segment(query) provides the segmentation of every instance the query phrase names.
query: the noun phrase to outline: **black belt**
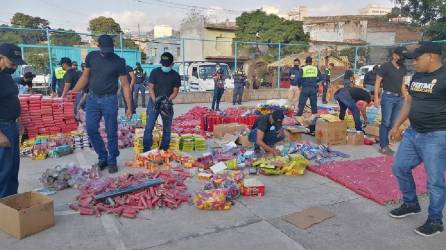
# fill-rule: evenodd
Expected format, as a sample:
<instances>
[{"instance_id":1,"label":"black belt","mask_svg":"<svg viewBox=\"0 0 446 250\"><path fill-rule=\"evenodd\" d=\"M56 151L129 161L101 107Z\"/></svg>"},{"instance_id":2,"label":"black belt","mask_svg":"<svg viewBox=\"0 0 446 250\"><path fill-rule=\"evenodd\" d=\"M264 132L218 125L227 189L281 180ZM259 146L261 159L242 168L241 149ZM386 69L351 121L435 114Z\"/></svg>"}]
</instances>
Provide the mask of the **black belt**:
<instances>
[{"instance_id":1,"label":"black belt","mask_svg":"<svg viewBox=\"0 0 446 250\"><path fill-rule=\"evenodd\" d=\"M400 97L401 95L401 94L388 91L385 91L384 89L383 94L391 95L393 96Z\"/></svg>"},{"instance_id":2,"label":"black belt","mask_svg":"<svg viewBox=\"0 0 446 250\"><path fill-rule=\"evenodd\" d=\"M107 97L116 95L118 94L97 94L90 91L88 94L96 96L102 98L103 97Z\"/></svg>"}]
</instances>

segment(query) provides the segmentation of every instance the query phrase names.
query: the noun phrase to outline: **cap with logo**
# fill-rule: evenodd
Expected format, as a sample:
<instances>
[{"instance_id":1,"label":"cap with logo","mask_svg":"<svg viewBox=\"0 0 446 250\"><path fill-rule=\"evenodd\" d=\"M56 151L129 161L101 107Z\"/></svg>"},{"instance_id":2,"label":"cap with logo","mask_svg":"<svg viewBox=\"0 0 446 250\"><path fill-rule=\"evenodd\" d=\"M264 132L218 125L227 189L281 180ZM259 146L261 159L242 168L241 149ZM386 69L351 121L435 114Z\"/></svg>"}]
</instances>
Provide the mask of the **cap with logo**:
<instances>
[{"instance_id":1,"label":"cap with logo","mask_svg":"<svg viewBox=\"0 0 446 250\"><path fill-rule=\"evenodd\" d=\"M112 37L108 35L100 35L98 39L98 46L101 50L101 52L108 53L113 53L114 51L114 43Z\"/></svg>"},{"instance_id":2,"label":"cap with logo","mask_svg":"<svg viewBox=\"0 0 446 250\"><path fill-rule=\"evenodd\" d=\"M284 114L283 110L276 110L272 112L272 116L274 123L274 125L279 126L281 126L284 118Z\"/></svg>"},{"instance_id":3,"label":"cap with logo","mask_svg":"<svg viewBox=\"0 0 446 250\"><path fill-rule=\"evenodd\" d=\"M419 43L420 46L411 52L405 54L405 57L409 59L415 59L424 54L434 54L441 55L442 53L442 49L440 45L434 42L429 41L425 41Z\"/></svg>"},{"instance_id":4,"label":"cap with logo","mask_svg":"<svg viewBox=\"0 0 446 250\"><path fill-rule=\"evenodd\" d=\"M161 60L160 61L161 65L165 66L166 67L170 66L171 65L172 65L174 58L173 60L173 56L172 54L168 52L164 52L161 56Z\"/></svg>"},{"instance_id":5,"label":"cap with logo","mask_svg":"<svg viewBox=\"0 0 446 250\"><path fill-rule=\"evenodd\" d=\"M23 65L27 63L22 59L22 55L21 50L19 47L13 44L7 43L4 43L0 44L0 55L2 55L8 58L10 61L16 65Z\"/></svg>"}]
</instances>

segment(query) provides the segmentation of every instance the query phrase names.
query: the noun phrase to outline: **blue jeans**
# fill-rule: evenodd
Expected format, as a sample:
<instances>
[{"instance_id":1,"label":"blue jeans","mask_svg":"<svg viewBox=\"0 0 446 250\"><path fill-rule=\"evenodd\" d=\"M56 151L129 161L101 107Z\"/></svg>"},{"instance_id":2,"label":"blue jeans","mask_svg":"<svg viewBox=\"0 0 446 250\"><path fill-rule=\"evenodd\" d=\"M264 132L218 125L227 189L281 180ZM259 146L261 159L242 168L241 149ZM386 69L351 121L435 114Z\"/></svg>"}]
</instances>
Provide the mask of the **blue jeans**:
<instances>
[{"instance_id":1,"label":"blue jeans","mask_svg":"<svg viewBox=\"0 0 446 250\"><path fill-rule=\"evenodd\" d=\"M118 99L117 95L99 96L90 93L86 103L86 122L87 132L93 147L98 156L99 162L106 162L110 165L116 165L119 154L118 143ZM99 132L99 127L102 117L104 117L105 127L107 135L107 151L103 140Z\"/></svg>"},{"instance_id":2,"label":"blue jeans","mask_svg":"<svg viewBox=\"0 0 446 250\"><path fill-rule=\"evenodd\" d=\"M281 137L277 136L277 131L275 130L268 130L264 135L263 141L269 146L273 146L284 139L284 137ZM249 141L253 143L257 146L256 142L257 136L257 129L252 129L248 137Z\"/></svg>"},{"instance_id":3,"label":"blue jeans","mask_svg":"<svg viewBox=\"0 0 446 250\"><path fill-rule=\"evenodd\" d=\"M147 119L146 128L145 128L143 141L144 147L144 152L150 151L153 144L153 130L156 124L157 119L161 112L155 110L155 107L153 103L150 99L147 106ZM173 117L173 112L169 117L165 117L161 116L163 124L163 132L161 144L160 149L164 150L168 150L170 145L171 133L171 128Z\"/></svg>"},{"instance_id":4,"label":"blue jeans","mask_svg":"<svg viewBox=\"0 0 446 250\"><path fill-rule=\"evenodd\" d=\"M142 102L142 107L145 107L145 86L142 84L135 84L134 86L133 93L134 109L135 107L135 110L138 105L138 96L139 92L141 92Z\"/></svg>"},{"instance_id":5,"label":"blue jeans","mask_svg":"<svg viewBox=\"0 0 446 250\"><path fill-rule=\"evenodd\" d=\"M400 113L403 103L402 97L395 96L384 93L383 92L381 100L381 107L382 119L380 127L379 135L380 139L380 144L381 148L389 145L389 132L392 128L396 119L397 119Z\"/></svg>"},{"instance_id":6,"label":"blue jeans","mask_svg":"<svg viewBox=\"0 0 446 250\"><path fill-rule=\"evenodd\" d=\"M213 99L212 104L212 110L219 109L220 101L224 93L224 88L215 88L214 91Z\"/></svg>"},{"instance_id":7,"label":"blue jeans","mask_svg":"<svg viewBox=\"0 0 446 250\"><path fill-rule=\"evenodd\" d=\"M0 122L0 130L8 139L12 147L0 147L0 198L12 195L17 194L18 188L18 176L20 161L19 136L19 131L18 126L16 122Z\"/></svg>"},{"instance_id":8,"label":"blue jeans","mask_svg":"<svg viewBox=\"0 0 446 250\"><path fill-rule=\"evenodd\" d=\"M416 186L412 174L412 170L422 162L424 162L427 178L427 188L430 200L428 212L428 218L431 222L442 224L442 220L443 216L442 212L444 208L446 195L444 174L446 170L446 131L438 131L426 133L419 133L409 127L405 132L401 143L396 154L392 169L394 175L398 181L400 189L403 195L403 202L410 206L418 206L418 200L416 194Z\"/></svg>"},{"instance_id":9,"label":"blue jeans","mask_svg":"<svg viewBox=\"0 0 446 250\"><path fill-rule=\"evenodd\" d=\"M348 88L344 88L338 92L334 97L337 102L338 100L338 102L340 106L340 112L339 119L344 120L347 108L351 111L354 119L356 131L363 131L362 127L362 123L360 117L360 112L356 105L355 101L351 96L348 90Z\"/></svg>"},{"instance_id":10,"label":"blue jeans","mask_svg":"<svg viewBox=\"0 0 446 250\"><path fill-rule=\"evenodd\" d=\"M317 86L307 86L302 88L299 99L298 110L297 116L302 116L308 99L310 99L310 102L312 114L317 114Z\"/></svg>"},{"instance_id":11,"label":"blue jeans","mask_svg":"<svg viewBox=\"0 0 446 250\"><path fill-rule=\"evenodd\" d=\"M233 104L235 105L237 103L241 105L242 101L243 94L244 90L244 85L235 85L233 91Z\"/></svg>"}]
</instances>

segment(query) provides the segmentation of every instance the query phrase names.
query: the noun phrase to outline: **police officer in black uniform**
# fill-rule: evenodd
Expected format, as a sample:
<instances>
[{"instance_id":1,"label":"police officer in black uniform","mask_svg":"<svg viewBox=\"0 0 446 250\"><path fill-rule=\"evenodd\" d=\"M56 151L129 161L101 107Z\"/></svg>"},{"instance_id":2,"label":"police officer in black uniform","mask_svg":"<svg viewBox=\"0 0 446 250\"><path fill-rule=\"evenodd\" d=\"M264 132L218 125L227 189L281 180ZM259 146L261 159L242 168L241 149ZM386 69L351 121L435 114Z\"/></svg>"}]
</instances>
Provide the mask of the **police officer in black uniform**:
<instances>
[{"instance_id":1,"label":"police officer in black uniform","mask_svg":"<svg viewBox=\"0 0 446 250\"><path fill-rule=\"evenodd\" d=\"M0 91L0 198L16 194L18 190L18 176L20 160L19 141L19 129L16 121L20 115L20 105L18 97L18 88L11 75L15 72L18 65L26 64L22 59L21 51L19 47L15 45L7 43L0 44L0 83L2 87L2 91Z\"/></svg>"}]
</instances>

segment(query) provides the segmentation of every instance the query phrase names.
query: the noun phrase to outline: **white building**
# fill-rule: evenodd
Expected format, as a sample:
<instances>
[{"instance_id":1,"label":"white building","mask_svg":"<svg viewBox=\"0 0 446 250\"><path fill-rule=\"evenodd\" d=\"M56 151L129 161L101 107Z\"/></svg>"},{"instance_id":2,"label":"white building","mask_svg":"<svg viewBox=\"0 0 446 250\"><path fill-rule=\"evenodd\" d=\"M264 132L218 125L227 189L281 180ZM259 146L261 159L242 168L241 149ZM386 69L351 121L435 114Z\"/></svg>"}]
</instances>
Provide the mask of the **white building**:
<instances>
[{"instance_id":1,"label":"white building","mask_svg":"<svg viewBox=\"0 0 446 250\"><path fill-rule=\"evenodd\" d=\"M173 29L171 26L167 25L158 25L154 26L154 34L153 36L155 39L160 38L167 37L171 37L173 34Z\"/></svg>"},{"instance_id":2,"label":"white building","mask_svg":"<svg viewBox=\"0 0 446 250\"><path fill-rule=\"evenodd\" d=\"M364 8L360 9L359 14L362 15L385 15L391 12L391 8L383 5L369 4Z\"/></svg>"},{"instance_id":3,"label":"white building","mask_svg":"<svg viewBox=\"0 0 446 250\"><path fill-rule=\"evenodd\" d=\"M300 5L301 6L297 6L289 11L288 14L288 19L290 20L301 21L305 20L303 19L308 16L308 10L306 6Z\"/></svg>"}]
</instances>

